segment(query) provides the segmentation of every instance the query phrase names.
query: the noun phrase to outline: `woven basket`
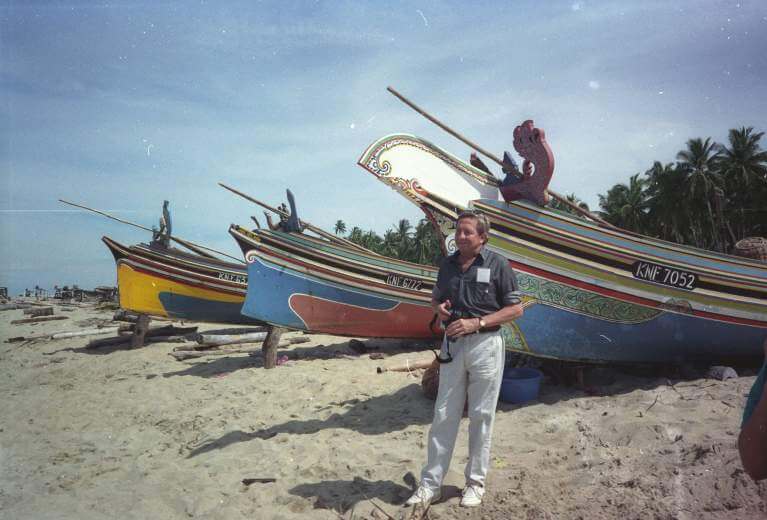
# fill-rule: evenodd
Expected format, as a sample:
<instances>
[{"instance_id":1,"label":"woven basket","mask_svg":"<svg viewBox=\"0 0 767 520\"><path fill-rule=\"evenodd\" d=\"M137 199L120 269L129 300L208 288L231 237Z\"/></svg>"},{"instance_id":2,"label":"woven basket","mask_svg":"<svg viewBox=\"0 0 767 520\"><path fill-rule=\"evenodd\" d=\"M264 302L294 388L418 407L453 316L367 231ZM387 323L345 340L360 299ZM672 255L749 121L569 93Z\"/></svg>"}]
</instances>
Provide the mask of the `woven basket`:
<instances>
[{"instance_id":1,"label":"woven basket","mask_svg":"<svg viewBox=\"0 0 767 520\"><path fill-rule=\"evenodd\" d=\"M760 237L749 237L738 241L735 245L733 253L738 256L754 259L765 262L767 262L767 239Z\"/></svg>"}]
</instances>

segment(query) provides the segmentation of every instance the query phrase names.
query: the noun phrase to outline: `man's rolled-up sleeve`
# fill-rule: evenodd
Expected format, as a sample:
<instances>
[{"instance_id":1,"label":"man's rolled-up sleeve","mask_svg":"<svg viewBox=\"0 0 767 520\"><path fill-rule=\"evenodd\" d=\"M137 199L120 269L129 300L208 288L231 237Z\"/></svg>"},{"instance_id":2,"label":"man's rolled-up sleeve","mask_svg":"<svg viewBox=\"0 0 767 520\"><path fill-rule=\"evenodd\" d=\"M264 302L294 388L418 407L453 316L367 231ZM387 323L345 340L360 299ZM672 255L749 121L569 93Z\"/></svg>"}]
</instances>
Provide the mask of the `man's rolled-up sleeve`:
<instances>
[{"instance_id":1,"label":"man's rolled-up sleeve","mask_svg":"<svg viewBox=\"0 0 767 520\"><path fill-rule=\"evenodd\" d=\"M522 301L522 294L519 290L518 283L514 272L510 264L506 260L502 264L500 271L500 277L501 285L499 294L501 295L501 304L505 307L520 304Z\"/></svg>"}]
</instances>

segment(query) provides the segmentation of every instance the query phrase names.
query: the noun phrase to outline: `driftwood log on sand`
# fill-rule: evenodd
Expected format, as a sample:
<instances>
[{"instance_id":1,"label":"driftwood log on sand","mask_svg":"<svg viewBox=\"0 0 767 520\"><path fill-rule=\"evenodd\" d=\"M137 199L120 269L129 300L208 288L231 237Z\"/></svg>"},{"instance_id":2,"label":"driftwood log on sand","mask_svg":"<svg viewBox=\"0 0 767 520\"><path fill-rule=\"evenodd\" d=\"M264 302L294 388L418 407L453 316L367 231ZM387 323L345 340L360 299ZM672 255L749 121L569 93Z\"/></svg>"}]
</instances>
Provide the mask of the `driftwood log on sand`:
<instances>
[{"instance_id":1,"label":"driftwood log on sand","mask_svg":"<svg viewBox=\"0 0 767 520\"><path fill-rule=\"evenodd\" d=\"M69 316L43 316L41 317L20 319L11 321L11 324L24 324L37 323L51 321L69 319Z\"/></svg>"},{"instance_id":2,"label":"driftwood log on sand","mask_svg":"<svg viewBox=\"0 0 767 520\"><path fill-rule=\"evenodd\" d=\"M259 342L263 342L266 338L268 333L264 331L257 331L248 333L235 335L225 334L219 334L199 333L195 338L198 344L202 346L213 347L234 344Z\"/></svg>"},{"instance_id":3,"label":"driftwood log on sand","mask_svg":"<svg viewBox=\"0 0 767 520\"><path fill-rule=\"evenodd\" d=\"M113 317L113 321L120 321L132 323L137 323L140 315L131 311L129 311L122 309L118 309L115 313ZM155 321L174 321L170 318L160 316L152 316L151 319Z\"/></svg>"},{"instance_id":4,"label":"driftwood log on sand","mask_svg":"<svg viewBox=\"0 0 767 520\"><path fill-rule=\"evenodd\" d=\"M256 353L263 353L263 345L254 347L246 348L230 348L210 347L200 351L199 347L188 347L186 346L174 348L174 351L168 354L180 361L185 359L198 358L208 356L217 356L248 353L252 355ZM308 341L306 338L291 338L285 341L282 341L275 345L275 353L277 348L283 348L291 345Z\"/></svg>"},{"instance_id":5,"label":"driftwood log on sand","mask_svg":"<svg viewBox=\"0 0 767 520\"><path fill-rule=\"evenodd\" d=\"M152 343L172 341L185 341L185 336L189 334L193 334L197 331L197 327L178 327L170 325L147 329L144 334L144 343ZM123 335L109 338L97 339L90 342L85 348L90 349L131 343L133 335ZM171 338L179 338L177 339L169 339Z\"/></svg>"},{"instance_id":6,"label":"driftwood log on sand","mask_svg":"<svg viewBox=\"0 0 767 520\"><path fill-rule=\"evenodd\" d=\"M109 334L125 330L124 327L128 327L128 325L122 325L118 326L106 327L73 331L67 330L10 338L6 342L28 341L43 340L55 340L75 337L95 335Z\"/></svg>"},{"instance_id":7,"label":"driftwood log on sand","mask_svg":"<svg viewBox=\"0 0 767 520\"><path fill-rule=\"evenodd\" d=\"M392 372L392 371L401 372L407 372L418 369L425 369L430 367L434 363L434 358L424 358L412 361L408 360L403 364L393 365L388 367L382 366L377 367L377 373Z\"/></svg>"}]
</instances>

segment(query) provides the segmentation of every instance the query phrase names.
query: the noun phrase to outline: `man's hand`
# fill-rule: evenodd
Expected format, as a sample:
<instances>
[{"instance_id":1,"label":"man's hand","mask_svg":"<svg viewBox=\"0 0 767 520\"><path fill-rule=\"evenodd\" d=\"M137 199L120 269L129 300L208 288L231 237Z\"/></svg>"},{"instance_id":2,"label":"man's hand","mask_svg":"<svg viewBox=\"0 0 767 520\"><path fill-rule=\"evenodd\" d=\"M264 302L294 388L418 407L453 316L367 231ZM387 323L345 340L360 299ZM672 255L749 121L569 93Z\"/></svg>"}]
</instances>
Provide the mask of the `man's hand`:
<instances>
[{"instance_id":1,"label":"man's hand","mask_svg":"<svg viewBox=\"0 0 767 520\"><path fill-rule=\"evenodd\" d=\"M467 319L459 319L453 322L447 327L446 331L447 337L453 338L475 333L479 330L480 327L478 318L469 318Z\"/></svg>"},{"instance_id":2,"label":"man's hand","mask_svg":"<svg viewBox=\"0 0 767 520\"><path fill-rule=\"evenodd\" d=\"M436 311L438 315L439 321L443 322L448 320L450 318L451 312L450 310L452 306L450 300L445 300L447 301L437 304Z\"/></svg>"}]
</instances>

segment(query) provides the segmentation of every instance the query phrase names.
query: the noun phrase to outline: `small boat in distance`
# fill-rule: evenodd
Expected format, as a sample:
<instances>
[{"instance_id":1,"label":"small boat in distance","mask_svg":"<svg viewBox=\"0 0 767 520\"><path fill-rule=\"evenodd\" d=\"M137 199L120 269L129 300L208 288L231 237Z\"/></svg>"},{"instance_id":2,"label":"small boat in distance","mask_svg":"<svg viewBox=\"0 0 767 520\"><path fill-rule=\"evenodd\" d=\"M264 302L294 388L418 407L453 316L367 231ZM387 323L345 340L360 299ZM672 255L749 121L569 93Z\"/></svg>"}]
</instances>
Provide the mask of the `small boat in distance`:
<instances>
[{"instance_id":1,"label":"small boat in distance","mask_svg":"<svg viewBox=\"0 0 767 520\"><path fill-rule=\"evenodd\" d=\"M240 314L245 297L247 284L247 273L244 265L199 255L163 245L157 242L126 246L106 236L101 238L113 255L116 263L120 307L139 313L187 320L235 324L259 324L263 323Z\"/></svg>"}]
</instances>

